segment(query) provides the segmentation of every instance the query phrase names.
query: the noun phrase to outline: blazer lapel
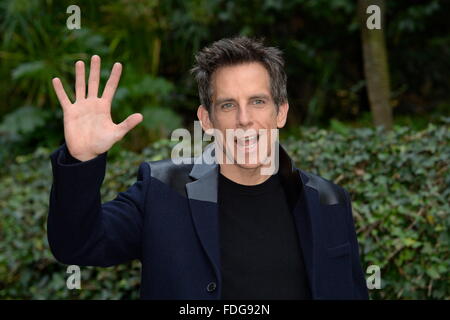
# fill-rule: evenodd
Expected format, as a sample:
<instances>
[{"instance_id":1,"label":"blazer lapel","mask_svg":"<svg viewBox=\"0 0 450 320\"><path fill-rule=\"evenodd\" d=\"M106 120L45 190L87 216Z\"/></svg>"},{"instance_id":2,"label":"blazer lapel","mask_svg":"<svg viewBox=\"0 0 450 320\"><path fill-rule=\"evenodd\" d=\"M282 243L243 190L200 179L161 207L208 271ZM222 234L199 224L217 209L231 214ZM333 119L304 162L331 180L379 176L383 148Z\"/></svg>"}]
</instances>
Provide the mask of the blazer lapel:
<instances>
[{"instance_id":1,"label":"blazer lapel","mask_svg":"<svg viewBox=\"0 0 450 320\"><path fill-rule=\"evenodd\" d=\"M320 210L319 194L315 189L308 185L309 177L297 168L300 174L300 179L303 186L301 190L299 200L296 205L293 212L300 240L300 245L302 249L305 265L310 283L311 294L313 299L319 298L319 294L317 290L317 273L314 271L317 270L317 252L318 248L317 229L319 225L318 217L320 217L317 210Z\"/></svg>"},{"instance_id":2,"label":"blazer lapel","mask_svg":"<svg viewBox=\"0 0 450 320\"><path fill-rule=\"evenodd\" d=\"M205 163L204 158L208 150L205 151L201 158L197 158L190 175L195 181L186 184L186 188L194 226L203 247L214 268L218 281L221 279L220 264L219 224L217 197L218 188L217 183L219 166L216 164L209 164Z\"/></svg>"},{"instance_id":3,"label":"blazer lapel","mask_svg":"<svg viewBox=\"0 0 450 320\"><path fill-rule=\"evenodd\" d=\"M295 163L289 156L285 149L280 144L279 153L279 171L282 182L285 189L288 201L293 212L294 219L298 233L300 245L302 252L307 274L309 280L312 298L316 300L319 296L318 292L317 279L318 248L320 239L317 238L319 223L321 206L320 205L319 193L307 174L301 170L295 167Z\"/></svg>"}]
</instances>

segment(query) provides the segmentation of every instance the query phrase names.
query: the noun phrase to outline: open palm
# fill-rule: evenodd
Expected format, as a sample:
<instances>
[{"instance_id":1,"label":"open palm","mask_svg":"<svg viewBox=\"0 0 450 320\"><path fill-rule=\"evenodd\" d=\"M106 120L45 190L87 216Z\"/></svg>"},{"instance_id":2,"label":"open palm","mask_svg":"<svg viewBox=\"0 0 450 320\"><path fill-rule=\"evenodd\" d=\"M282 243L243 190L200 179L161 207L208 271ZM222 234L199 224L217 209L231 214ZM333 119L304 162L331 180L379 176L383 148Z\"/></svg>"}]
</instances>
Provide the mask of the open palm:
<instances>
[{"instance_id":1,"label":"open palm","mask_svg":"<svg viewBox=\"0 0 450 320\"><path fill-rule=\"evenodd\" d=\"M99 56L95 55L91 58L90 70L87 94L86 96L85 71L85 67L83 62L79 61L75 63L76 85L76 100L72 104L65 91L59 78L54 78L52 82L57 96L63 110L64 124L64 134L67 147L72 156L82 161L87 161L107 151L128 132L143 120L143 116L139 113L132 114L122 122L118 124L113 123L111 116L111 104L121 76L122 66L120 63L115 63L110 76L107 82L102 96L99 98L98 93L100 78L100 66L101 62Z\"/></svg>"}]
</instances>

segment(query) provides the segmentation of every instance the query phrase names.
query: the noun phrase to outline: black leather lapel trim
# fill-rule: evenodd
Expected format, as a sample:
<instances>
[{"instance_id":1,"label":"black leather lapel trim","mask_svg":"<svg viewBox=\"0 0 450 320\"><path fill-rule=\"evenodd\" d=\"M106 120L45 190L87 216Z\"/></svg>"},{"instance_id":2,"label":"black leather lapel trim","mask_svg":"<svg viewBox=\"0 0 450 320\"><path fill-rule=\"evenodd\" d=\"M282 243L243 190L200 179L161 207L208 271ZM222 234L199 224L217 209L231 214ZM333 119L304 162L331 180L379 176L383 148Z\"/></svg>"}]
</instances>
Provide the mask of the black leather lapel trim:
<instances>
[{"instance_id":1,"label":"black leather lapel trim","mask_svg":"<svg viewBox=\"0 0 450 320\"><path fill-rule=\"evenodd\" d=\"M319 194L319 200L320 204L325 205L345 204L345 195L343 191L340 187L329 181L316 175L312 174L303 171L301 172L309 178L305 185L316 190Z\"/></svg>"},{"instance_id":2,"label":"black leather lapel trim","mask_svg":"<svg viewBox=\"0 0 450 320\"><path fill-rule=\"evenodd\" d=\"M217 202L217 184L218 166L215 162L211 164L211 155L214 156L214 145L210 144L205 149L201 157L184 159L179 163L175 163L170 159L148 162L151 169L151 177L168 186L182 196L191 199L214 202Z\"/></svg>"},{"instance_id":3,"label":"black leather lapel trim","mask_svg":"<svg viewBox=\"0 0 450 320\"><path fill-rule=\"evenodd\" d=\"M192 170L193 164L177 164L173 163L171 159L166 159L168 160L163 160L151 162L148 162L151 168L151 176L171 188L183 197L187 197L186 185L194 180L189 176L190 171Z\"/></svg>"},{"instance_id":4,"label":"black leather lapel trim","mask_svg":"<svg viewBox=\"0 0 450 320\"><path fill-rule=\"evenodd\" d=\"M187 184L186 186L188 198L203 201L207 201L217 203L218 180L218 175L219 165L215 161L215 143L210 143L205 149L202 155L194 160L194 165L190 173L189 172L190 177L196 180Z\"/></svg>"},{"instance_id":5,"label":"black leather lapel trim","mask_svg":"<svg viewBox=\"0 0 450 320\"><path fill-rule=\"evenodd\" d=\"M186 184L186 187L188 198L201 201L205 201L217 203L217 195L218 185L217 187L218 181L217 183L218 174L216 170L211 170L205 174L199 179L193 182Z\"/></svg>"},{"instance_id":6,"label":"black leather lapel trim","mask_svg":"<svg viewBox=\"0 0 450 320\"><path fill-rule=\"evenodd\" d=\"M295 166L295 164L286 151L279 143L279 174L281 181L283 187L285 192L289 207L292 211L295 207L299 198L302 186L298 170Z\"/></svg>"}]
</instances>

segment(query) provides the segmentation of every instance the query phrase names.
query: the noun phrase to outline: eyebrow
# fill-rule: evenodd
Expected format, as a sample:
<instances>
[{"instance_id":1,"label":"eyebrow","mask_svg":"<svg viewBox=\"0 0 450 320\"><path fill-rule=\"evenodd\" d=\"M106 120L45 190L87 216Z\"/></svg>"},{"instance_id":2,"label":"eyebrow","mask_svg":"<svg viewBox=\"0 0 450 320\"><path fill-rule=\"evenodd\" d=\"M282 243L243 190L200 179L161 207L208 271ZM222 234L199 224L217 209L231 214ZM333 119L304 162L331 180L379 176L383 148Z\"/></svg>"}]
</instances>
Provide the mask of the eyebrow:
<instances>
[{"instance_id":1,"label":"eyebrow","mask_svg":"<svg viewBox=\"0 0 450 320\"><path fill-rule=\"evenodd\" d=\"M257 94L252 96L251 97L250 95L249 100L259 99L263 99L270 100L270 98L268 95L264 94ZM219 105L226 102L235 102L236 100L232 98L220 98L222 99L218 99L215 103L215 105Z\"/></svg>"}]
</instances>

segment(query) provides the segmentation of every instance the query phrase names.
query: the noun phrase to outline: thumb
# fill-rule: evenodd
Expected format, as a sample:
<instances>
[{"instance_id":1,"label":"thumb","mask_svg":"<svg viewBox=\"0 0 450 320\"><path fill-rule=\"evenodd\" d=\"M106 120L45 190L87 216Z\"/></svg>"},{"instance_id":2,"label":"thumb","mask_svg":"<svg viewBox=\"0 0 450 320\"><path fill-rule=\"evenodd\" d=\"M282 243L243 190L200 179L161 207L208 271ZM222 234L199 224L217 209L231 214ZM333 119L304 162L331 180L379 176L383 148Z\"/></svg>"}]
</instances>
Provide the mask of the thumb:
<instances>
[{"instance_id":1,"label":"thumb","mask_svg":"<svg viewBox=\"0 0 450 320\"><path fill-rule=\"evenodd\" d=\"M134 113L126 118L126 119L119 124L118 125L118 138L119 140L123 138L123 136L124 136L138 124L143 120L143 115L139 113Z\"/></svg>"}]
</instances>

